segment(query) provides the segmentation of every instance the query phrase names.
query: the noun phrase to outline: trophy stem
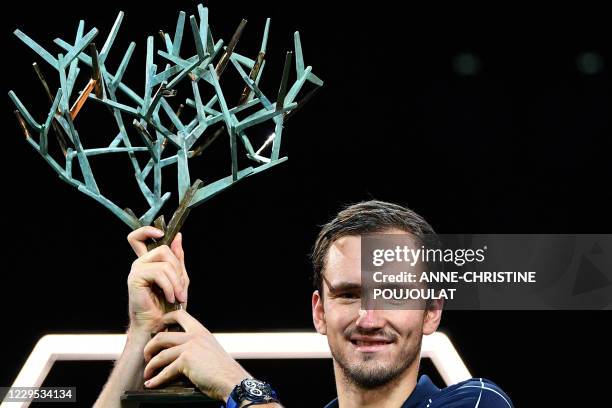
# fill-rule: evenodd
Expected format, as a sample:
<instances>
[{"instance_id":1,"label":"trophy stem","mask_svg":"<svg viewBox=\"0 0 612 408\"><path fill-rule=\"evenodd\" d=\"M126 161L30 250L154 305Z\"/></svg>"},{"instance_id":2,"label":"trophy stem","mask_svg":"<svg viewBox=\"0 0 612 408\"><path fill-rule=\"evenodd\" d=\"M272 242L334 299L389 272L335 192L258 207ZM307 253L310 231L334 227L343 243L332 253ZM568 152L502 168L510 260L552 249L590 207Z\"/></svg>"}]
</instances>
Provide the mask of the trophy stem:
<instances>
[{"instance_id":1,"label":"trophy stem","mask_svg":"<svg viewBox=\"0 0 612 408\"><path fill-rule=\"evenodd\" d=\"M142 385L139 390L125 392L121 399L123 407L137 407L140 403L171 404L191 402L197 403L216 402L205 395L184 376L171 383L156 389L145 389ZM178 233L190 211L189 205L195 193L203 183L198 178L186 192L174 214L166 227L163 214L154 221L154 225L165 232L163 238L157 241L152 241L147 244L147 249L150 251L162 245L170 245ZM169 303L166 299L162 291L157 288L156 292L161 306L164 313L179 310L183 307L179 302ZM184 331L179 324L166 326L166 331L175 332Z\"/></svg>"},{"instance_id":2,"label":"trophy stem","mask_svg":"<svg viewBox=\"0 0 612 408\"><path fill-rule=\"evenodd\" d=\"M149 251L159 246L164 245L170 246L175 237L182 227L191 209L189 205L198 189L202 186L203 182L198 178L185 193L167 226L166 226L163 215L160 215L154 222L154 226L164 231L164 235L161 240L156 241L154 240L147 244L147 248Z\"/></svg>"}]
</instances>

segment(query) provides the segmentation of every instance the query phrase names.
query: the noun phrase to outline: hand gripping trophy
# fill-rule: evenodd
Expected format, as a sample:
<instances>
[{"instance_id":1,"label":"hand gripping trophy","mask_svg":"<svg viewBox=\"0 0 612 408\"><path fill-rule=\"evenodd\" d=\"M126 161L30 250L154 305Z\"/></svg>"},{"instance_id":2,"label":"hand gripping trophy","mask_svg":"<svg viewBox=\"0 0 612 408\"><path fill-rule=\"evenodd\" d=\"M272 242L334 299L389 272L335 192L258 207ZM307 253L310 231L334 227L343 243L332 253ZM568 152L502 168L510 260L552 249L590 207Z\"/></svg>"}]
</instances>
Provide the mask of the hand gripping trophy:
<instances>
[{"instance_id":1,"label":"hand gripping trophy","mask_svg":"<svg viewBox=\"0 0 612 408\"><path fill-rule=\"evenodd\" d=\"M162 46L155 54L153 36L147 37L144 94L140 96L122 80L135 50L134 41L129 45L118 67L114 70L106 64L125 14L120 12L100 51L93 42L99 31L94 27L85 34L85 22L80 20L74 41L53 40L62 50L54 55L17 28L14 34L59 74L59 88L53 94L40 68L34 63L34 70L51 103L48 114L38 122L14 92L10 90L9 97L16 106L15 115L27 141L59 176L62 180L98 202L133 229L152 224L166 232L162 239L148 244L149 250L164 244L169 245L181 228L190 210L243 179L265 171L288 159L279 156L284 124L296 112L319 90L323 83L304 62L299 32L294 33L294 52L287 52L275 103L263 93L259 85L264 70L270 20L266 21L259 53L252 59L235 51L247 21L242 20L227 46L221 38L215 42L208 22L209 10L198 4L196 17L180 11L173 38L160 30ZM130 209L122 207L105 196L97 182L90 158L94 156L117 160L116 155L126 155L132 167L137 186L149 207L140 217ZM230 174L206 185L190 173L190 160L206 157L205 150L215 141L228 144L231 164ZM80 114L86 109L96 109L105 106L116 125L116 133L108 135L108 143L101 147L88 146L88 136L78 133ZM173 194L162 186L162 169L176 165L176 194L178 206L167 224L160 213ZM241 79L237 89L243 89L240 94L229 96L222 86L222 75L229 68L235 70ZM266 123L274 131L254 149L254 138L248 134L255 126ZM177 396L198 396L196 387L172 387L156 392ZM188 56L181 52L181 46L188 35L192 37L196 55ZM179 308L180 304L169 304L160 292L159 300L167 312ZM239 149L245 153L250 166L239 168ZM297 77L290 86L294 58ZM87 85L75 93L75 85L79 80ZM307 83L311 83L309 92L302 92ZM238 101L233 107L228 104L229 99ZM188 98L179 97L182 92L190 94ZM91 77L84 80L82 72Z\"/></svg>"}]
</instances>

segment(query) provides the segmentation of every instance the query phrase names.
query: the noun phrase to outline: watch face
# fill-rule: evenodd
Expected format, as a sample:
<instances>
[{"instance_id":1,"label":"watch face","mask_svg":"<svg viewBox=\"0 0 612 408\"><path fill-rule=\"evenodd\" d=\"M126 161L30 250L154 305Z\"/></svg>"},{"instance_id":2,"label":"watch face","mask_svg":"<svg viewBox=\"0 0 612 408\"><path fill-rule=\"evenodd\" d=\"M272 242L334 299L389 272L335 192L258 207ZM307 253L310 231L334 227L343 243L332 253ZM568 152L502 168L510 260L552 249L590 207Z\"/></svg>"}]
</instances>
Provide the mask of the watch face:
<instances>
[{"instance_id":1,"label":"watch face","mask_svg":"<svg viewBox=\"0 0 612 408\"><path fill-rule=\"evenodd\" d=\"M242 384L246 399L253 401L263 400L271 397L271 389L270 385L264 382L258 380L252 379L245 379Z\"/></svg>"}]
</instances>

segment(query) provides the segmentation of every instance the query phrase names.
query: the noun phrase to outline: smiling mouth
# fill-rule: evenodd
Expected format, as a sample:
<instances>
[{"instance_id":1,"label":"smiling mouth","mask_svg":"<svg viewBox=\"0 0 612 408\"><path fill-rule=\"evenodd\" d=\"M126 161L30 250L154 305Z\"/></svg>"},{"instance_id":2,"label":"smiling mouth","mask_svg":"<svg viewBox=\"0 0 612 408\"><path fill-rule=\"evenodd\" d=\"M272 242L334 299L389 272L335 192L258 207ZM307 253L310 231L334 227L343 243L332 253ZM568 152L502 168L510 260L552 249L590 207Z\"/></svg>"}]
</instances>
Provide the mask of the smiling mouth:
<instances>
[{"instance_id":1,"label":"smiling mouth","mask_svg":"<svg viewBox=\"0 0 612 408\"><path fill-rule=\"evenodd\" d=\"M350 342L356 347L357 351L366 352L375 352L380 351L384 349L393 342L386 340L362 340L350 339Z\"/></svg>"},{"instance_id":2,"label":"smiling mouth","mask_svg":"<svg viewBox=\"0 0 612 408\"><path fill-rule=\"evenodd\" d=\"M389 341L371 341L355 340L351 340L352 343L357 346L377 346L386 345L392 343Z\"/></svg>"}]
</instances>

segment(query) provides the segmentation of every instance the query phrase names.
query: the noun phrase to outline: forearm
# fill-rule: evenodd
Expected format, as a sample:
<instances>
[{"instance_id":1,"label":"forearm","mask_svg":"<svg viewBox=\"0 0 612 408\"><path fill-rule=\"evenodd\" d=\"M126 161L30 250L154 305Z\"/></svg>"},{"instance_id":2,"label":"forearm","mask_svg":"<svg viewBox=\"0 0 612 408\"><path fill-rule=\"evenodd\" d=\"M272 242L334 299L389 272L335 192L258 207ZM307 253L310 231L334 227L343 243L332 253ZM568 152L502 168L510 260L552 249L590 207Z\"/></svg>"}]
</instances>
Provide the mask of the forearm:
<instances>
[{"instance_id":1,"label":"forearm","mask_svg":"<svg viewBox=\"0 0 612 408\"><path fill-rule=\"evenodd\" d=\"M138 388L142 385L144 364L143 349L150 338L150 334L146 332L129 329L127 335L126 345L111 374L96 402L94 407L101 408L107 408L120 407L120 396L127 390L134 390Z\"/></svg>"}]
</instances>

